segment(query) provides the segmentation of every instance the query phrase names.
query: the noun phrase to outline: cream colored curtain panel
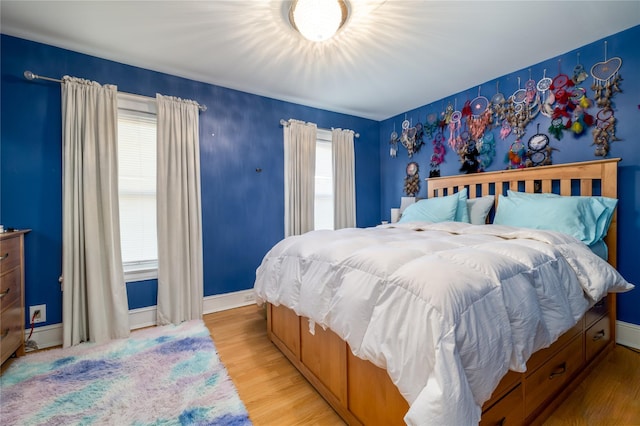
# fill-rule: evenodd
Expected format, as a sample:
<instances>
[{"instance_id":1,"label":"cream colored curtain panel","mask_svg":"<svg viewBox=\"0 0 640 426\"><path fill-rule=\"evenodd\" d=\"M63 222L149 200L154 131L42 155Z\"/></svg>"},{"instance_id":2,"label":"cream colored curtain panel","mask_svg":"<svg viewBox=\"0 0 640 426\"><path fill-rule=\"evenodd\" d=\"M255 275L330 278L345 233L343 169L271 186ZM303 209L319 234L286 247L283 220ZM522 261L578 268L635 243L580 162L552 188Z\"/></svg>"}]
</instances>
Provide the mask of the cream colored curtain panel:
<instances>
[{"instance_id":1,"label":"cream colored curtain panel","mask_svg":"<svg viewBox=\"0 0 640 426\"><path fill-rule=\"evenodd\" d=\"M302 234L314 229L315 168L315 160L317 133L317 125L313 123L307 123L292 119L283 127L284 137L284 168L285 212L285 237Z\"/></svg>"},{"instance_id":2,"label":"cream colored curtain panel","mask_svg":"<svg viewBox=\"0 0 640 426\"><path fill-rule=\"evenodd\" d=\"M128 305L121 256L118 197L117 138L117 88L112 85L102 86L96 82L65 76L62 81L63 195L63 346L68 347L87 340L98 343L129 336Z\"/></svg>"},{"instance_id":3,"label":"cream colored curtain panel","mask_svg":"<svg viewBox=\"0 0 640 426\"><path fill-rule=\"evenodd\" d=\"M199 111L197 102L159 95L156 96L158 110L157 121L157 200L158 248L158 278L157 323L160 325L201 318L203 310L203 266L200 168L199 143Z\"/></svg>"},{"instance_id":4,"label":"cream colored curtain panel","mask_svg":"<svg viewBox=\"0 0 640 426\"><path fill-rule=\"evenodd\" d=\"M354 134L353 130L332 129L332 146L334 202L334 229L339 229L352 227L356 226L355 174Z\"/></svg>"}]
</instances>

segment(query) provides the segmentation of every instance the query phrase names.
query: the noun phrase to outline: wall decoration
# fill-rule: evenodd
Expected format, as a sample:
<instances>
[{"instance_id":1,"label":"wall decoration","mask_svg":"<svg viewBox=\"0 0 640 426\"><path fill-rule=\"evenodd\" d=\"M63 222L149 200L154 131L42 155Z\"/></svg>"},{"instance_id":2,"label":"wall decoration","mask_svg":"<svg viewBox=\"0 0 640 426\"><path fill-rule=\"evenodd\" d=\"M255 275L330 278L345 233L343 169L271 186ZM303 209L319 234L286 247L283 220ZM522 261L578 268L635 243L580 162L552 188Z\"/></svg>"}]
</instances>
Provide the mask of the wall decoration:
<instances>
[{"instance_id":1,"label":"wall decoration","mask_svg":"<svg viewBox=\"0 0 640 426\"><path fill-rule=\"evenodd\" d=\"M525 167L525 157L526 153L524 145L518 137L511 145L509 151L507 152L505 160L508 164L506 169L516 169Z\"/></svg>"},{"instance_id":2,"label":"wall decoration","mask_svg":"<svg viewBox=\"0 0 640 426\"><path fill-rule=\"evenodd\" d=\"M475 141L469 141L459 150L459 154L461 158L461 162L462 164L459 171L468 174L473 173L477 173L479 170L480 164L478 159L479 153L477 145Z\"/></svg>"},{"instance_id":3,"label":"wall decoration","mask_svg":"<svg viewBox=\"0 0 640 426\"><path fill-rule=\"evenodd\" d=\"M479 153L478 158L479 166L478 171L484 171L491 165L496 154L495 147L495 141L493 133L487 131L478 141L476 145Z\"/></svg>"},{"instance_id":4,"label":"wall decoration","mask_svg":"<svg viewBox=\"0 0 640 426\"><path fill-rule=\"evenodd\" d=\"M587 79L589 75L585 70L583 65L580 62L580 54L578 51L577 56L577 63L575 67L574 66L572 81L577 85L581 83Z\"/></svg>"},{"instance_id":5,"label":"wall decoration","mask_svg":"<svg viewBox=\"0 0 640 426\"><path fill-rule=\"evenodd\" d=\"M545 134L540 133L539 124L537 126L537 133L530 138L529 139L527 145L528 149L526 154L525 167L532 167L552 164L551 154L554 149L550 145L549 137Z\"/></svg>"},{"instance_id":6,"label":"wall decoration","mask_svg":"<svg viewBox=\"0 0 640 426\"><path fill-rule=\"evenodd\" d=\"M395 158L397 155L397 153L399 138L398 134L395 130L395 123L394 125L394 129L391 134L389 143L390 145L390 157Z\"/></svg>"},{"instance_id":7,"label":"wall decoration","mask_svg":"<svg viewBox=\"0 0 640 426\"><path fill-rule=\"evenodd\" d=\"M591 69L591 74L594 80L594 82L591 88L595 93L594 98L597 107L601 108L596 115L596 127L593 131L593 139L596 146L595 155L604 157L608 154L611 142L620 140L615 135L615 119L611 99L617 92L621 92L620 85L622 79L619 74L619 70L622 64L622 58L616 57L606 60L606 49L607 43L605 40L605 61L594 64Z\"/></svg>"},{"instance_id":8,"label":"wall decoration","mask_svg":"<svg viewBox=\"0 0 640 426\"><path fill-rule=\"evenodd\" d=\"M406 176L404 180L404 190L405 194L409 197L413 197L417 195L419 191L420 187L419 170L419 166L417 162L409 162L406 167Z\"/></svg>"},{"instance_id":9,"label":"wall decoration","mask_svg":"<svg viewBox=\"0 0 640 426\"><path fill-rule=\"evenodd\" d=\"M440 164L444 163L444 158L446 151L444 141L444 136L441 130L435 136L432 142L433 146L433 153L431 157L430 166L430 170L429 177L440 177Z\"/></svg>"}]
</instances>

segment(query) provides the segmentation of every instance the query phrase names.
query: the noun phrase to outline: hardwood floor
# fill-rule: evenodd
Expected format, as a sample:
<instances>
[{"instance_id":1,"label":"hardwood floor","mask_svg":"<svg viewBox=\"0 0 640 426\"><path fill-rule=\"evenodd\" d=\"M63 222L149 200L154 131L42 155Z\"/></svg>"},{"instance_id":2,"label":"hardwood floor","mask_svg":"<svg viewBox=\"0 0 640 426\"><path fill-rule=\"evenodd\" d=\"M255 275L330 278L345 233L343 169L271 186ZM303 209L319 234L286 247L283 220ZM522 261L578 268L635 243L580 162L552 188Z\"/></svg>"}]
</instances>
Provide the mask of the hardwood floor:
<instances>
[{"instance_id":1,"label":"hardwood floor","mask_svg":"<svg viewBox=\"0 0 640 426\"><path fill-rule=\"evenodd\" d=\"M210 330L221 359L225 365L249 413L251 419L256 426L269 425L310 425L329 426L345 424L333 410L268 339L266 331L266 317L263 309L254 305L205 315L203 320ZM618 345L613 352L586 378L558 410L545 421L544 426L579 426L640 425L640 353Z\"/></svg>"}]
</instances>

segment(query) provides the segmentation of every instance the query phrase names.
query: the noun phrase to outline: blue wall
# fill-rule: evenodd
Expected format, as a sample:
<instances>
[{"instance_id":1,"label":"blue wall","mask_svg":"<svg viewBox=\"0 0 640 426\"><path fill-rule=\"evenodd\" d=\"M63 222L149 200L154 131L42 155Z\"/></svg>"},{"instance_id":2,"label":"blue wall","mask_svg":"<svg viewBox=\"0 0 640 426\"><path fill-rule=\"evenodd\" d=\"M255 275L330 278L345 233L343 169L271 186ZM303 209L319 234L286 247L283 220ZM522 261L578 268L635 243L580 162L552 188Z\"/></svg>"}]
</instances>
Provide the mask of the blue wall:
<instances>
[{"instance_id":1,"label":"blue wall","mask_svg":"<svg viewBox=\"0 0 640 426\"><path fill-rule=\"evenodd\" d=\"M1 74L0 221L5 227L32 228L25 241L25 305L47 304L47 324L61 323L61 292L58 278L61 273L62 217L61 170L61 115L60 84L40 80L28 81L22 75L26 69L40 75L58 78L66 74L117 85L119 91L154 97L158 93L196 100L208 108L200 117L201 179L203 217L204 296L227 293L252 288L256 269L266 251L284 236L283 132L279 120L293 118L317 123L320 128L338 127L352 129L361 135L356 141L357 226L373 226L380 221L380 185L379 122L284 102L121 64L13 37L1 35ZM155 305L156 281L152 280L127 284L130 309Z\"/></svg>"},{"instance_id":2,"label":"blue wall","mask_svg":"<svg viewBox=\"0 0 640 426\"><path fill-rule=\"evenodd\" d=\"M607 44L607 58L620 57L623 61L620 69L622 93L618 93L612 98L616 120L616 136L622 140L612 144L609 157L623 159L619 164L618 207L618 269L626 279L636 285L640 284L640 270L638 266L638 246L640 242L640 50L637 45L640 38L640 25L591 44L577 48L565 54L497 78L481 85L481 95L490 99L496 92L496 81L506 98L518 89L518 77L523 85L531 77L537 81L542 78L545 68L547 77L554 78L558 73L559 64L563 73L572 76L574 67L579 61L588 73L592 65L605 60L605 40ZM463 92L454 94L447 98L398 115L382 122L380 127L381 185L382 219L389 219L391 207L399 207L400 198L403 194L403 184L406 164L410 161L418 161L420 168L420 177L428 177L430 158L433 151L431 141L425 139L426 145L409 160L406 149L400 147L396 159L389 156L389 136L394 130L400 133L402 121L406 118L414 124L420 121L424 123L428 114L442 112L449 103L461 110L465 102L478 96L478 87L473 87ZM560 141L551 137L551 145L560 151L553 152L552 159L555 164L601 159L594 155L593 140L590 129L584 136L576 137L566 132ZM618 296L618 320L640 325L640 290L636 289ZM504 169L506 165L504 160L510 146L515 139L513 135L501 141L498 128L493 130L496 143L496 156L488 171ZM448 149L440 169L443 176L459 174L460 163L458 155ZM527 128L527 132L521 140L525 142L537 132L535 124L540 123L540 132L548 134L550 119L540 114ZM593 99L593 91L589 88L594 80L590 76L581 87L586 87L588 98ZM423 180L419 196L426 197L426 184ZM594 115L598 109L594 106L588 111Z\"/></svg>"}]
</instances>

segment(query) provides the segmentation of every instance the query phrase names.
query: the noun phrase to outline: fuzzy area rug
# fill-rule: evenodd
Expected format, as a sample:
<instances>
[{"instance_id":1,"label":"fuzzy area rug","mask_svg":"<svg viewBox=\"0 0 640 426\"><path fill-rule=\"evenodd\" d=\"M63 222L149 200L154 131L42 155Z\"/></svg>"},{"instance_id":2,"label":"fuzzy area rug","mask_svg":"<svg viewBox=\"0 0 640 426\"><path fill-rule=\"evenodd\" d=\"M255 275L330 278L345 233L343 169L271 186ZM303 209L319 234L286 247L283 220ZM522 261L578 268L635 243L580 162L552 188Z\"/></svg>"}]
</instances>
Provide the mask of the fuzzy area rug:
<instances>
[{"instance_id":1,"label":"fuzzy area rug","mask_svg":"<svg viewBox=\"0 0 640 426\"><path fill-rule=\"evenodd\" d=\"M29 354L14 361L0 377L0 424L5 425L228 425L238 426L251 425L246 409L219 358L208 330L201 320L193 320L181 324L150 328L133 332L130 338L114 340L104 344L84 343L70 348L50 350Z\"/></svg>"}]
</instances>

